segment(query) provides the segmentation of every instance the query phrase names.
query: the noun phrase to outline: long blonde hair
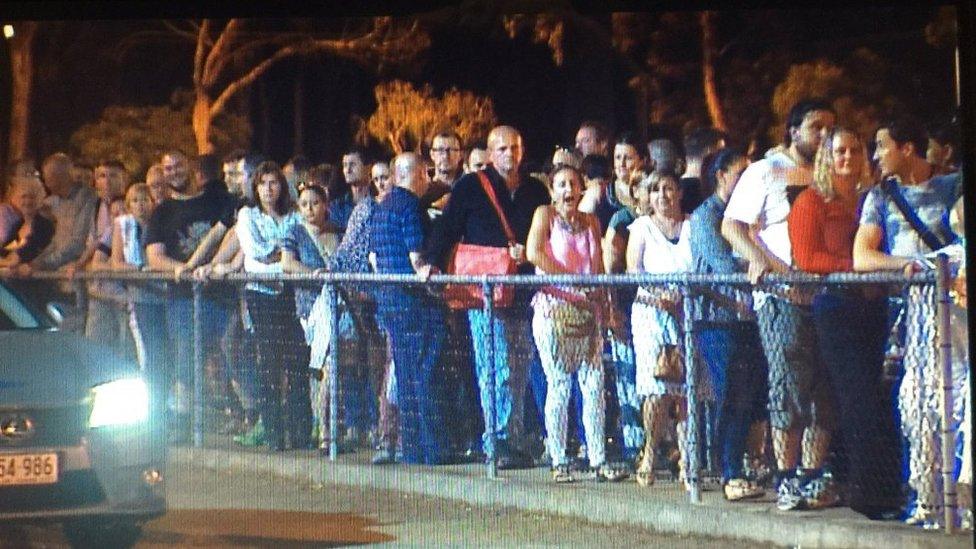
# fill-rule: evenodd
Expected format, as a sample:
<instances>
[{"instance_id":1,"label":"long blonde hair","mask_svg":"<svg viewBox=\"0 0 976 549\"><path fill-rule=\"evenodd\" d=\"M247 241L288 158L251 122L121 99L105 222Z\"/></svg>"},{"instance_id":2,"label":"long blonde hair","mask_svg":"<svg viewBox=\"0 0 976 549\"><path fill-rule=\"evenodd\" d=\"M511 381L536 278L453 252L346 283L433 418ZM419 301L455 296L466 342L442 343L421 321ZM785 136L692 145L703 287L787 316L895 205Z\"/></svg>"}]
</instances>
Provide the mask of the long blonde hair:
<instances>
[{"instance_id":1,"label":"long blonde hair","mask_svg":"<svg viewBox=\"0 0 976 549\"><path fill-rule=\"evenodd\" d=\"M833 165L832 150L834 137L845 133L853 136L862 150L863 164L857 177L856 186L857 193L867 192L871 185L871 170L868 160L867 150L864 139L854 130L843 126L835 126L822 140L814 159L813 186L827 203L835 198L837 194L833 184Z\"/></svg>"}]
</instances>

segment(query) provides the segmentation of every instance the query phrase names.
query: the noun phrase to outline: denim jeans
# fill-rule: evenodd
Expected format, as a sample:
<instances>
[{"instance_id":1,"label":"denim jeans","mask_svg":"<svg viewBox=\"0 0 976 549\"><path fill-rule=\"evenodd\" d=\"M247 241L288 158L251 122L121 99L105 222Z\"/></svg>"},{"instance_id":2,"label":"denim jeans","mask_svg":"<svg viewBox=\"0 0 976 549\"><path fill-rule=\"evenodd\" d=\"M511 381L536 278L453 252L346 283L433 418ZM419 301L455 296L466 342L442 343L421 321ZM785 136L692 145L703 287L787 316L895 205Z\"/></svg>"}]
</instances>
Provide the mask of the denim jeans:
<instances>
[{"instance_id":1,"label":"denim jeans","mask_svg":"<svg viewBox=\"0 0 976 549\"><path fill-rule=\"evenodd\" d=\"M173 345L175 368L175 379L187 389L193 388L194 374L194 342L193 325L194 311L192 296L172 295L166 305L166 327ZM201 316L202 340L205 352L209 349L219 349L219 343L226 321L226 310L205 296L201 301Z\"/></svg>"},{"instance_id":2,"label":"denim jeans","mask_svg":"<svg viewBox=\"0 0 976 549\"><path fill-rule=\"evenodd\" d=\"M716 419L715 442L720 453L723 480L742 478L746 441L753 418L757 392L765 390L766 362L759 336L758 327L754 322L707 322L700 322L696 328L697 345L714 382Z\"/></svg>"},{"instance_id":3,"label":"denim jeans","mask_svg":"<svg viewBox=\"0 0 976 549\"><path fill-rule=\"evenodd\" d=\"M526 386L528 366L535 352L530 331L530 321L523 309L497 309L493 320L494 342L489 339L489 321L483 310L473 309L468 311L475 359L475 364L481 398L482 411L485 422L485 433L482 440L484 453L489 456L495 455L491 431L490 403L494 401L495 413L495 439L500 440L512 440L519 441L524 409L524 394ZM494 346L494 395L489 390L490 373L492 369L488 355L490 346Z\"/></svg>"}]
</instances>

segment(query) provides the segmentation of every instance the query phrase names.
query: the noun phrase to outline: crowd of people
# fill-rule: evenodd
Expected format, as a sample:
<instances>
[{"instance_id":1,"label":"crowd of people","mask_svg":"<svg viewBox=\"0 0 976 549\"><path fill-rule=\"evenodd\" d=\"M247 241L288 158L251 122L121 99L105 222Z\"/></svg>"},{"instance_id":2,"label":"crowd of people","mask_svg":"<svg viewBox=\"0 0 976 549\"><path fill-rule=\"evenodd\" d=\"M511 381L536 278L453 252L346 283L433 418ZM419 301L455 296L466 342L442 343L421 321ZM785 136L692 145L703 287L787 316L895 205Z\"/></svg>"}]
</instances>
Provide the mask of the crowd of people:
<instances>
[{"instance_id":1,"label":"crowd of people","mask_svg":"<svg viewBox=\"0 0 976 549\"><path fill-rule=\"evenodd\" d=\"M952 429L969 446L969 407L958 141L949 126L926 131L908 116L884 122L870 138L839 124L830 103L812 98L793 105L781 145L751 156L716 128L694 128L679 142L661 138L645 144L628 132L614 139L601 123L583 122L573 147L558 148L546 169L528 169L520 132L511 126L494 127L484 143L466 149L450 128L431 136L425 156L411 151L375 161L351 147L334 168L294 157L283 167L254 153L188 156L168 150L137 184L119 161L102 161L89 171L61 152L14 167L0 212L0 274L45 298L65 288L29 280L34 271L114 270L168 272L168 282L90 281L83 306L86 336L137 358L152 386L153 417L166 418L174 442L189 437L195 304L188 280L208 283L196 306L219 386L234 388L227 393L237 443L282 449L338 450L372 435L373 463L441 464L466 459L495 459L501 469L533 466L534 440L544 439L543 457L555 482L574 482L581 468L598 480L654 484L661 448L671 440L678 479L688 482L686 365L698 365L696 395L714 411L707 446L716 456L727 501L758 498L771 488L783 510L819 508L845 503L868 517L937 526L942 518L941 451L940 415L932 287L908 284L904 289L865 285L714 285L692 292L678 284L607 287L554 286L515 288L511 302L494 309L448 307L429 275L449 271L458 244L505 249L521 274L746 273L753 284L769 273L914 272L931 268L934 251L949 253L956 268ZM235 273L378 273L418 275L417 285L342 283L333 295L326 286L253 279L239 289L216 281ZM329 370L337 366L341 389L339 440L330 431ZM956 473L961 483L972 483L968 446ZM686 310L695 310L693 349L686 348ZM762 464L767 433L772 449L768 472ZM891 349L901 349L902 360L891 368Z\"/></svg>"}]
</instances>

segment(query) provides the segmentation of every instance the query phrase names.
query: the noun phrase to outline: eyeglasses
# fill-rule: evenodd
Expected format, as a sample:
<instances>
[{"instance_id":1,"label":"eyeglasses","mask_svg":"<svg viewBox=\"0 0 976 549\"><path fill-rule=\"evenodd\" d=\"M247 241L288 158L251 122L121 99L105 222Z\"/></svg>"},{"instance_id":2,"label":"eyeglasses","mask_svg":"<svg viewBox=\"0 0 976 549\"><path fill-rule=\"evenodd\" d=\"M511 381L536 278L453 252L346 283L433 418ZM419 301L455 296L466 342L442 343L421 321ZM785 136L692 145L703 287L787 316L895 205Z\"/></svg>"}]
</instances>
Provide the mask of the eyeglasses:
<instances>
[{"instance_id":1,"label":"eyeglasses","mask_svg":"<svg viewBox=\"0 0 976 549\"><path fill-rule=\"evenodd\" d=\"M460 148L431 148L430 151L433 154L446 154L450 152L460 152Z\"/></svg>"}]
</instances>

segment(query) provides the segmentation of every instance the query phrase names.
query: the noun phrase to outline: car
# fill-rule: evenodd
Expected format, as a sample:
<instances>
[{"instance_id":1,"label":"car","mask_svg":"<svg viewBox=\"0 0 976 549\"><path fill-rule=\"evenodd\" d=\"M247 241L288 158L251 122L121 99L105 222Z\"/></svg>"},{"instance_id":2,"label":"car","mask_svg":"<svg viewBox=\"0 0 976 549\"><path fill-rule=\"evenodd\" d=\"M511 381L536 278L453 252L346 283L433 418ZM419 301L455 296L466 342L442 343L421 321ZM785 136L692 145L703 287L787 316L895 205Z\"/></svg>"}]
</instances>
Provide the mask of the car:
<instances>
[{"instance_id":1,"label":"car","mask_svg":"<svg viewBox=\"0 0 976 549\"><path fill-rule=\"evenodd\" d=\"M45 522L61 523L68 541L78 547L130 546L138 539L142 523L166 513L164 474L166 443L150 417L150 392L136 364L76 334L58 328L58 306L50 304L42 310L9 283L0 281L0 525Z\"/></svg>"}]
</instances>

